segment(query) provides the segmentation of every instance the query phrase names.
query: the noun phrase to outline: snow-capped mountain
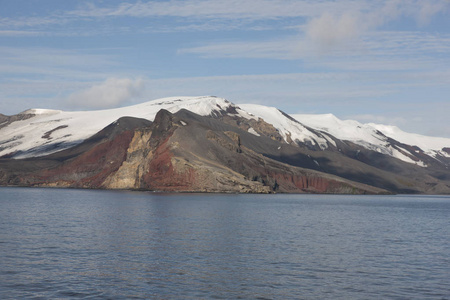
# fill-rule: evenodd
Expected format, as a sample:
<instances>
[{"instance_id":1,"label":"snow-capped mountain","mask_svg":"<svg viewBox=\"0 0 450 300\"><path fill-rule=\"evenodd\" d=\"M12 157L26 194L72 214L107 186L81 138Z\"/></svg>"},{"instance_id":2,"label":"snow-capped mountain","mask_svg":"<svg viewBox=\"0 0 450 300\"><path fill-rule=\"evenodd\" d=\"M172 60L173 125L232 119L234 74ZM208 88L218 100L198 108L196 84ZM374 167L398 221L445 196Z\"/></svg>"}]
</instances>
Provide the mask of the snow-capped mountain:
<instances>
[{"instance_id":1,"label":"snow-capped mountain","mask_svg":"<svg viewBox=\"0 0 450 300\"><path fill-rule=\"evenodd\" d=\"M336 147L335 139L343 141L348 141L364 147L364 148L394 157L406 162L426 167L426 163L419 158L417 154L423 153L435 159L439 159L443 157L450 158L450 139L426 136L404 132L397 127L393 126L369 123L365 124L352 120L341 120L331 114L291 114L290 117L276 108L252 104L240 104L239 107L251 115L261 118L275 127L287 142L304 143L309 143L313 145L318 145L322 150L327 149L330 145ZM414 147L411 149L405 145Z\"/></svg>"},{"instance_id":2,"label":"snow-capped mountain","mask_svg":"<svg viewBox=\"0 0 450 300\"><path fill-rule=\"evenodd\" d=\"M341 120L331 114L320 114L316 115L310 114L293 114L291 116L300 122L318 131L330 134L338 139L345 141L349 141L362 146L367 149L379 152L399 159L403 161L425 167L426 165L423 161L414 158L416 154L423 153L433 158L438 159L444 157L449 158L450 154L449 147L450 143L450 139L446 138L432 137L404 132L395 126L377 124L371 123L365 124L352 120ZM405 147L405 145L411 146L414 148Z\"/></svg>"},{"instance_id":3,"label":"snow-capped mountain","mask_svg":"<svg viewBox=\"0 0 450 300\"><path fill-rule=\"evenodd\" d=\"M146 102L141 104L114 109L91 111L76 111L72 112L66 111L42 109L30 109L20 114L30 117L29 118L13 122L0 129L0 157L9 156L18 159L46 155L69 148L80 143L121 117L128 116L145 119L153 121L158 111L164 109L174 113L184 108L200 115L209 115L215 111L224 110L233 105L225 99L214 97L172 97Z\"/></svg>"},{"instance_id":4,"label":"snow-capped mountain","mask_svg":"<svg viewBox=\"0 0 450 300\"><path fill-rule=\"evenodd\" d=\"M132 106L114 109L91 111L78 111L72 112L56 110L38 109L31 109L21 113L22 117L12 122L4 121L0 126L0 157L11 157L16 159L46 155L72 147L80 143L121 117L128 116L153 121L158 111L164 109L174 113L182 109L186 109L194 113L204 116L217 116L226 115L251 120L261 119L275 128L286 143L297 145L308 145L321 150L337 147L336 141L346 141L354 143L367 149L391 156L406 162L424 167L428 165L419 154L423 154L438 160L443 157L450 158L450 139L425 136L403 132L398 127L375 124L362 124L356 121L348 120L341 120L330 114L318 115L295 114L290 116L273 107L251 104L244 104L236 105L223 98L206 96L204 97L174 97L159 99ZM257 129L249 127L248 132L259 135Z\"/></svg>"},{"instance_id":5,"label":"snow-capped mountain","mask_svg":"<svg viewBox=\"0 0 450 300\"><path fill-rule=\"evenodd\" d=\"M222 98L210 97L175 97L160 99L128 107L107 110L71 112L33 108L15 116L0 115L0 185L138 189L171 191L268 192L371 193L450 193L450 139L429 137L404 132L393 126L361 123L349 120L343 121L332 115L289 115L273 107L250 104L236 105Z\"/></svg>"}]
</instances>

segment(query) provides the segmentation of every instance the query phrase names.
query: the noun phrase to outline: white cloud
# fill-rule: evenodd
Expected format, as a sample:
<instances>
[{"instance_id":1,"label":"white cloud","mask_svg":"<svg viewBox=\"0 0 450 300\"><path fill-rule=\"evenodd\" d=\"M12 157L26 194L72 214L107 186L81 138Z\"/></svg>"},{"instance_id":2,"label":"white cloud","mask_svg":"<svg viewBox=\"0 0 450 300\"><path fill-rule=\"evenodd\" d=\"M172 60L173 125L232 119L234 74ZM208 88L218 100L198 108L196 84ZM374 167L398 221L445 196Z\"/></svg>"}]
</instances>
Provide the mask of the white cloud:
<instances>
[{"instance_id":1,"label":"white cloud","mask_svg":"<svg viewBox=\"0 0 450 300\"><path fill-rule=\"evenodd\" d=\"M142 92L144 88L144 81L140 78L136 79L122 78L109 78L102 83L93 86L86 90L73 94L68 97L68 104L74 106L79 107L99 109L117 107L135 97L139 96Z\"/></svg>"},{"instance_id":2,"label":"white cloud","mask_svg":"<svg viewBox=\"0 0 450 300\"><path fill-rule=\"evenodd\" d=\"M308 49L300 49L304 46L295 38L290 37L290 38L262 41L247 41L241 42L241 41L221 43L215 43L196 47L179 49L177 54L196 54L206 58L215 58L219 57L232 58L261 58L284 59L296 59L307 54L312 54L312 50L308 52Z\"/></svg>"},{"instance_id":3,"label":"white cloud","mask_svg":"<svg viewBox=\"0 0 450 300\"><path fill-rule=\"evenodd\" d=\"M34 36L38 36L43 35L43 33L34 31L13 30L0 30L0 36L9 36L15 37Z\"/></svg>"},{"instance_id":4,"label":"white cloud","mask_svg":"<svg viewBox=\"0 0 450 300\"><path fill-rule=\"evenodd\" d=\"M245 58L295 60L303 60L303 64L309 67L325 67L341 71L398 71L413 70L417 72L424 72L447 69L450 59L443 54L450 52L450 34L431 34L420 32L397 32L389 31L365 33L365 37L359 37L357 32L353 31L351 21L342 21L343 25L336 31L341 34L327 35L326 30L327 24L317 25L315 37L316 43L312 42L309 38L288 37L261 41L239 41L219 43L212 43L201 46L178 49L178 55L191 54L198 55L204 58ZM347 33L344 28L350 28Z\"/></svg>"},{"instance_id":5,"label":"white cloud","mask_svg":"<svg viewBox=\"0 0 450 300\"><path fill-rule=\"evenodd\" d=\"M335 48L338 48L355 39L365 30L365 27L361 21L358 12L350 13L346 13L340 16L335 16L327 12L312 20L306 25L306 35L319 50L326 53Z\"/></svg>"},{"instance_id":6,"label":"white cloud","mask_svg":"<svg viewBox=\"0 0 450 300\"><path fill-rule=\"evenodd\" d=\"M321 15L313 18L303 27L306 35L315 48L321 52L326 54L336 49L340 49L355 41L360 37L364 37L374 32L383 26L393 21L406 17L411 17L416 21L418 25L426 25L434 15L447 11L450 7L450 1L446 0L395 0L393 1L379 1L369 6L370 2L366 2L367 6L357 7L352 7L344 12L338 12L328 9L322 11ZM346 49L351 49L351 46Z\"/></svg>"},{"instance_id":7,"label":"white cloud","mask_svg":"<svg viewBox=\"0 0 450 300\"><path fill-rule=\"evenodd\" d=\"M116 56L105 54L106 48L103 54L95 53L99 51L70 50L42 47L4 47L0 46L0 78L6 75L11 76L15 76L19 75L23 77L28 76L57 76L61 78L92 78L94 75L98 81L98 74L102 73L102 78L105 78L104 73L108 71L110 67L117 67L118 63L114 61ZM97 70L104 70L103 72Z\"/></svg>"},{"instance_id":8,"label":"white cloud","mask_svg":"<svg viewBox=\"0 0 450 300\"><path fill-rule=\"evenodd\" d=\"M302 17L316 15L326 7L335 11L343 11L348 4L357 5L358 1L341 1L337 2L333 1L318 2L314 0L305 0L301 1L297 0L248 0L244 1L238 0L219 1L211 0L175 0L160 2L155 1L130 3L123 3L117 6L103 7L98 7L91 4L84 8L71 12L72 15L84 17L98 17L125 16L144 17L167 16L192 18L190 17L214 19L220 18L225 19L238 19L242 18L257 19L268 19L282 17Z\"/></svg>"},{"instance_id":9,"label":"white cloud","mask_svg":"<svg viewBox=\"0 0 450 300\"><path fill-rule=\"evenodd\" d=\"M33 16L26 16L14 18L6 17L0 18L0 27L6 28L17 27L30 27L32 28L41 26L54 25L56 24L59 25L69 22L69 20L60 14L58 15L52 15L39 17Z\"/></svg>"}]
</instances>

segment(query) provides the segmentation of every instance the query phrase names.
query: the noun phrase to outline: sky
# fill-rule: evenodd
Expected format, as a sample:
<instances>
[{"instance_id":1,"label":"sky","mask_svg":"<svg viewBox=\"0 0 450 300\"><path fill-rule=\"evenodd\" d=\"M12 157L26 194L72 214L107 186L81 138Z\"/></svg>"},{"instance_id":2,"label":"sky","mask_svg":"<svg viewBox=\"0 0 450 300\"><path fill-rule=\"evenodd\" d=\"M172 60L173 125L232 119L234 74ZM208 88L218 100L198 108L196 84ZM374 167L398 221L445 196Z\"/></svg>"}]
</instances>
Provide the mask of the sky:
<instances>
[{"instance_id":1,"label":"sky","mask_svg":"<svg viewBox=\"0 0 450 300\"><path fill-rule=\"evenodd\" d=\"M121 107L165 97L213 95L227 99L235 104L252 103L273 106L292 114L320 114L331 113L342 119L395 125L406 131L433 136L450 137L450 0L357 0L220 0L120 1L0 0L0 114L13 115L33 107L65 110L91 110Z\"/></svg>"}]
</instances>

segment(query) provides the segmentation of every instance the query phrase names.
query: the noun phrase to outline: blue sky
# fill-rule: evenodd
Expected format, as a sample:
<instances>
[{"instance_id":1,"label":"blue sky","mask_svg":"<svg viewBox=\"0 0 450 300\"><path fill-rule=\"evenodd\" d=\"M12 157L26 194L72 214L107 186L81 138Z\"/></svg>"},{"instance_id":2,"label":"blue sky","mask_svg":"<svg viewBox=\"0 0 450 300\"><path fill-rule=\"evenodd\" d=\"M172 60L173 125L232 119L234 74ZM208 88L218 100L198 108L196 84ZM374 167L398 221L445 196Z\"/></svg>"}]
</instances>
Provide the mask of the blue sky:
<instances>
[{"instance_id":1,"label":"blue sky","mask_svg":"<svg viewBox=\"0 0 450 300\"><path fill-rule=\"evenodd\" d=\"M277 107L289 113L334 113L338 118L396 125L406 131L450 138L450 0L339 1L323 0L228 0L216 1L198 0L176 1L116 1L0 0L0 113L11 115L32 108L47 108L67 110L88 110L120 107L168 96L187 96L216 95L237 103L255 103Z\"/></svg>"}]
</instances>

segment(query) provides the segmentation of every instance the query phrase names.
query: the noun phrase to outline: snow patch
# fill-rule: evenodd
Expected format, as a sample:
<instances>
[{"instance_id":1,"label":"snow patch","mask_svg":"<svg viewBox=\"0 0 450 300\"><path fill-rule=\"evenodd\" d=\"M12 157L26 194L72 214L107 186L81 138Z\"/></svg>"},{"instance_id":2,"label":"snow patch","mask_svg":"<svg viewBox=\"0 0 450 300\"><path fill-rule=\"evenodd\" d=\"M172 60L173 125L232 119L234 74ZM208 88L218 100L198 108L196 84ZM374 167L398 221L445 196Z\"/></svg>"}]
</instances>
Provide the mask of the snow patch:
<instances>
[{"instance_id":1,"label":"snow patch","mask_svg":"<svg viewBox=\"0 0 450 300\"><path fill-rule=\"evenodd\" d=\"M429 167L422 161L418 161L414 163L419 166L424 168Z\"/></svg>"},{"instance_id":2,"label":"snow patch","mask_svg":"<svg viewBox=\"0 0 450 300\"><path fill-rule=\"evenodd\" d=\"M328 134L324 133L322 135L327 141L327 142L331 144L335 147L337 147L337 144L336 143Z\"/></svg>"},{"instance_id":3,"label":"snow patch","mask_svg":"<svg viewBox=\"0 0 450 300\"><path fill-rule=\"evenodd\" d=\"M438 151L434 151L434 152L436 156L439 155L449 158L450 158L450 153L447 152L442 149Z\"/></svg>"},{"instance_id":4,"label":"snow patch","mask_svg":"<svg viewBox=\"0 0 450 300\"><path fill-rule=\"evenodd\" d=\"M261 135L257 133L254 129L255 128L250 127L248 130L249 134L250 133L254 135L259 136Z\"/></svg>"},{"instance_id":5,"label":"snow patch","mask_svg":"<svg viewBox=\"0 0 450 300\"><path fill-rule=\"evenodd\" d=\"M303 143L309 143L313 145L318 145L322 149L326 149L328 146L326 139L317 135L308 129L299 122L282 113L281 111L274 107L269 107L253 104L242 104L238 106L243 110L247 112L246 114L239 114L248 119L254 119L261 118L266 122L273 125L279 132L286 143L289 143L288 135L293 142L297 140Z\"/></svg>"},{"instance_id":6,"label":"snow patch","mask_svg":"<svg viewBox=\"0 0 450 300\"><path fill-rule=\"evenodd\" d=\"M397 149L391 146L388 147L392 154L392 156L405 162L415 164L422 167L427 167L427 165L422 161L416 161L404 154L404 152ZM403 150L405 149L401 148L399 148Z\"/></svg>"}]
</instances>

